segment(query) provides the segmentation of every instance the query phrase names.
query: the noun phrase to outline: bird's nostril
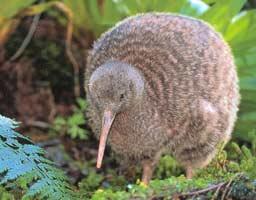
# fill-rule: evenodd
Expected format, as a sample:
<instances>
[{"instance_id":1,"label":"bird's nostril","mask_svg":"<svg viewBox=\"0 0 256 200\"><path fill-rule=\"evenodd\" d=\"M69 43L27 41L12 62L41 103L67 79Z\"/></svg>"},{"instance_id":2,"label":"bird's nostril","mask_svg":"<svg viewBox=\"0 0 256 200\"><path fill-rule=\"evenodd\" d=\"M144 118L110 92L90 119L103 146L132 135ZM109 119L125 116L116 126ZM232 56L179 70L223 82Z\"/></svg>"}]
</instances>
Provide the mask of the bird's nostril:
<instances>
[{"instance_id":1,"label":"bird's nostril","mask_svg":"<svg viewBox=\"0 0 256 200\"><path fill-rule=\"evenodd\" d=\"M121 94L120 96L120 100L121 102L124 98L124 94Z\"/></svg>"}]
</instances>

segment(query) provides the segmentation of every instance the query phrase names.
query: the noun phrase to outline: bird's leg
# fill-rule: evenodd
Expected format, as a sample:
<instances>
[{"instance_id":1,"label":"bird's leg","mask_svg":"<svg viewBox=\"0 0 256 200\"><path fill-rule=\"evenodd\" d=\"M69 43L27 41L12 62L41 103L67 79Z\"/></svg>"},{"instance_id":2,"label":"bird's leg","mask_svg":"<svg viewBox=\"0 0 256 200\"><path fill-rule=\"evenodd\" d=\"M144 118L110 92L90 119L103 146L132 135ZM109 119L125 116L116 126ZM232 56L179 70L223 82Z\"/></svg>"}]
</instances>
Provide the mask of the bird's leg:
<instances>
[{"instance_id":1,"label":"bird's leg","mask_svg":"<svg viewBox=\"0 0 256 200\"><path fill-rule=\"evenodd\" d=\"M151 179L156 166L160 159L162 154L166 151L165 150L164 148L162 149L155 154L157 155L155 155L153 160L144 160L142 163L143 172L142 177L142 182L147 185L149 184L149 182Z\"/></svg>"},{"instance_id":2,"label":"bird's leg","mask_svg":"<svg viewBox=\"0 0 256 200\"><path fill-rule=\"evenodd\" d=\"M142 182L147 185L148 185L150 180L151 180L153 173L153 172L155 168L154 162L149 160L144 160L142 164L143 171L142 178Z\"/></svg>"},{"instance_id":3,"label":"bird's leg","mask_svg":"<svg viewBox=\"0 0 256 200\"><path fill-rule=\"evenodd\" d=\"M192 179L192 178L194 174L194 169L191 167L187 167L186 170L186 178L188 179Z\"/></svg>"}]
</instances>

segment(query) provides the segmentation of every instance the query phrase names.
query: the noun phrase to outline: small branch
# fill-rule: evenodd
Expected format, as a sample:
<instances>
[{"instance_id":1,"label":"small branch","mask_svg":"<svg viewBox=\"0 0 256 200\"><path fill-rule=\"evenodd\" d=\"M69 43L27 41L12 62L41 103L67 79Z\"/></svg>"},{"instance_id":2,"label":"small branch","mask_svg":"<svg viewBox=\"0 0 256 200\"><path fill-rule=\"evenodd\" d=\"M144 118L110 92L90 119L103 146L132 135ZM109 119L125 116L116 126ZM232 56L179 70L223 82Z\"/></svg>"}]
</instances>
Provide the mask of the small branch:
<instances>
[{"instance_id":1,"label":"small branch","mask_svg":"<svg viewBox=\"0 0 256 200\"><path fill-rule=\"evenodd\" d=\"M34 121L30 120L23 123L25 124L23 125L30 126L43 129L49 129L51 126L49 123L41 121Z\"/></svg>"},{"instance_id":2,"label":"small branch","mask_svg":"<svg viewBox=\"0 0 256 200\"><path fill-rule=\"evenodd\" d=\"M227 184L226 182L222 182L216 185L213 185L207 188L201 190L193 191L195 192L190 192L183 194L179 195L183 197L186 196L190 196L197 195L208 192L212 190L217 189L222 187L226 184Z\"/></svg>"},{"instance_id":3,"label":"small branch","mask_svg":"<svg viewBox=\"0 0 256 200\"><path fill-rule=\"evenodd\" d=\"M223 185L220 185L215 192L212 198L210 199L213 200L218 197L218 195L220 190Z\"/></svg>"},{"instance_id":4,"label":"small branch","mask_svg":"<svg viewBox=\"0 0 256 200\"><path fill-rule=\"evenodd\" d=\"M60 144L61 144L60 140L56 139L52 139L54 140L50 140L37 143L37 145L43 148L45 148L59 145Z\"/></svg>"},{"instance_id":5,"label":"small branch","mask_svg":"<svg viewBox=\"0 0 256 200\"><path fill-rule=\"evenodd\" d=\"M28 33L23 41L21 45L17 51L15 53L10 59L10 61L14 61L15 60L22 55L22 54L29 44L35 32L39 22L41 15L42 14L37 14L39 15L35 15L34 17Z\"/></svg>"},{"instance_id":6,"label":"small branch","mask_svg":"<svg viewBox=\"0 0 256 200\"><path fill-rule=\"evenodd\" d=\"M221 199L222 200L226 199L225 198L225 196L230 186L234 179L231 179L226 186L225 189L222 194Z\"/></svg>"},{"instance_id":7,"label":"small branch","mask_svg":"<svg viewBox=\"0 0 256 200\"><path fill-rule=\"evenodd\" d=\"M66 47L66 53L73 67L74 77L74 92L76 97L80 97L79 72L79 65L74 56L71 49L72 38L73 30L73 15L72 10L63 3L58 1L51 1L53 2L49 2L31 6L23 11L23 12L19 13L16 17L20 17L29 16L44 12L46 10L50 7L55 7L64 13L67 18L68 24L67 23L66 39L65 43ZM24 46L26 47L31 39L32 36L37 24L36 21L37 21L35 17L35 22L33 26L31 26L31 30L30 30L28 35L24 41L21 48L18 51L11 59L13 60L20 56L20 55L24 50Z\"/></svg>"},{"instance_id":8,"label":"small branch","mask_svg":"<svg viewBox=\"0 0 256 200\"><path fill-rule=\"evenodd\" d=\"M74 77L74 89L75 97L79 97L80 95L79 76L79 65L74 56L71 49L72 38L73 30L73 14L71 10L64 4L60 2L55 2L55 4L54 4L57 8L63 12L64 12L68 19L67 29L66 36L66 42L65 40L66 48L66 53L73 67Z\"/></svg>"},{"instance_id":9,"label":"small branch","mask_svg":"<svg viewBox=\"0 0 256 200\"><path fill-rule=\"evenodd\" d=\"M230 180L226 186L224 191L223 192L222 197L221 195L221 200L224 200L225 199L225 195L227 199L230 193L231 189L228 191L228 189L229 189L231 185L234 181L236 178L239 178L244 174L240 173L239 173L232 178Z\"/></svg>"},{"instance_id":10,"label":"small branch","mask_svg":"<svg viewBox=\"0 0 256 200\"><path fill-rule=\"evenodd\" d=\"M210 199L212 200L216 199L220 191L224 186L225 188L225 189L222 193L221 199L224 199L228 189L232 183L235 179L242 176L243 175L242 173L238 173L227 182L222 182L218 184L210 186L210 187L205 188L201 190L199 190L192 192L190 192L183 194L178 195L181 197L192 196L196 196L216 189L216 190L212 198ZM228 192L228 194L227 197L229 194Z\"/></svg>"}]
</instances>

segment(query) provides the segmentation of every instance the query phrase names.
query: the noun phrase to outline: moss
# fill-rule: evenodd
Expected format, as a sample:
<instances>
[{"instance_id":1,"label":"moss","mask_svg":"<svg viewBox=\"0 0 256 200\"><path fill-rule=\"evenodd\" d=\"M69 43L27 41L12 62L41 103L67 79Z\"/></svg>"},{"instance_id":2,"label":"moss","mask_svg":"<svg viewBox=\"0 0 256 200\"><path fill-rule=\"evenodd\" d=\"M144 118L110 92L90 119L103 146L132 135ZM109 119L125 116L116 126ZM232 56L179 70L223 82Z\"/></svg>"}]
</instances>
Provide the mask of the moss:
<instances>
[{"instance_id":1,"label":"moss","mask_svg":"<svg viewBox=\"0 0 256 200\"><path fill-rule=\"evenodd\" d=\"M63 94L70 93L72 97L73 91L73 70L71 64L66 56L65 49L65 44L62 37L58 39L59 35L57 35L51 38L46 36L34 37L30 42L28 47L23 51L22 57L27 59L31 61L33 66L34 72L34 83L37 87L41 87L46 84L46 85L50 85L53 91L55 98L57 102L65 100L67 101L67 98L63 98ZM14 55L23 41L26 36L28 30L22 23L16 31L10 38L5 46L6 52L9 58ZM48 27L44 27L42 25L41 29L47 29ZM47 30L40 30L43 32L47 32ZM16 62L20 62L17 59ZM61 32L63 30L58 30ZM47 24L47 20L45 23Z\"/></svg>"},{"instance_id":2,"label":"moss","mask_svg":"<svg viewBox=\"0 0 256 200\"><path fill-rule=\"evenodd\" d=\"M167 179L163 180L154 180L150 182L149 186L145 186L139 182L133 185L129 185L128 190L126 191L119 191L115 192L110 189L99 189L95 191L91 198L95 200L108 199L174 199L172 198L188 199L194 197L198 197L198 199L204 199L207 197L212 197L217 194L219 196L223 195L224 192L228 190L231 192L231 196L241 197L245 197L249 196L255 198L256 196L255 191L255 183L244 177L238 181L234 182L234 186L229 188L228 184L230 180L234 179L236 175L233 175L232 179L227 180L222 182L214 181L210 178L198 178L190 180L187 179L183 176L175 177L171 177ZM215 192L219 189L218 194Z\"/></svg>"},{"instance_id":3,"label":"moss","mask_svg":"<svg viewBox=\"0 0 256 200\"><path fill-rule=\"evenodd\" d=\"M221 148L215 159L210 164L208 167L197 171L196 176L192 179L187 179L184 177L182 169L173 158L169 156L165 156L161 159L156 171L155 179L151 181L149 185L147 186L137 180L135 184L129 184L124 178L122 183L114 180L117 180L119 176L113 172L113 182L108 182L108 186L98 182L98 186L94 187L94 192L91 192L87 197L95 200L106 199L173 199L177 198L184 199L203 199L220 198L228 194L233 199L245 199L243 198L255 199L256 195L255 191L256 189L255 172L256 164L255 160L256 158L251 149L244 147L246 146L240 147L235 143L228 145L229 152L233 154L234 160L229 160L227 151ZM96 178L90 177L92 180L96 181L98 175L94 173L91 174ZM231 146L235 146L235 148L231 148ZM174 176L169 176L173 173Z\"/></svg>"},{"instance_id":4,"label":"moss","mask_svg":"<svg viewBox=\"0 0 256 200\"><path fill-rule=\"evenodd\" d=\"M7 191L6 190L5 188L1 187L0 188L0 199L3 200L14 200L15 199L13 195Z\"/></svg>"}]
</instances>

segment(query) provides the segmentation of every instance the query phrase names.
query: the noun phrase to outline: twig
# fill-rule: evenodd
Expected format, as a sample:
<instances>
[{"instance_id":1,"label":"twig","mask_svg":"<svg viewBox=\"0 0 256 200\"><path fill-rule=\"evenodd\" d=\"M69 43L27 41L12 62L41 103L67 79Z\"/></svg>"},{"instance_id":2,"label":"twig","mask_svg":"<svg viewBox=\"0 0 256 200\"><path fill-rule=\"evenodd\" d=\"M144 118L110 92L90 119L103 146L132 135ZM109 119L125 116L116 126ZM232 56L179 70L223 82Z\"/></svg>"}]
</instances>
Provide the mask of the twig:
<instances>
[{"instance_id":1,"label":"twig","mask_svg":"<svg viewBox=\"0 0 256 200\"><path fill-rule=\"evenodd\" d=\"M235 179L231 179L226 186L225 189L222 194L221 199L222 200L224 200L226 194L228 189L233 181Z\"/></svg>"},{"instance_id":2,"label":"twig","mask_svg":"<svg viewBox=\"0 0 256 200\"><path fill-rule=\"evenodd\" d=\"M216 185L213 185L207 188L201 190L193 191L195 192L190 192L183 194L179 195L182 196L187 196L198 195L209 191L214 190L214 189L223 187L223 186L228 183L225 182L223 182Z\"/></svg>"},{"instance_id":3,"label":"twig","mask_svg":"<svg viewBox=\"0 0 256 200\"><path fill-rule=\"evenodd\" d=\"M35 32L39 22L41 16L41 12L40 14L34 16L33 20L28 33L23 41L21 45L17 51L15 53L10 59L10 61L14 61L15 60L22 55L22 54L29 44Z\"/></svg>"},{"instance_id":4,"label":"twig","mask_svg":"<svg viewBox=\"0 0 256 200\"><path fill-rule=\"evenodd\" d=\"M41 121L35 121L29 120L24 123L26 126L30 126L39 128L44 129L49 129L51 127L49 123Z\"/></svg>"},{"instance_id":5,"label":"twig","mask_svg":"<svg viewBox=\"0 0 256 200\"><path fill-rule=\"evenodd\" d=\"M227 196L226 197L228 197L230 193L231 190L229 190L229 192L228 190L229 188L230 186L237 177L240 177L244 174L241 173L236 174L231 180L230 178L230 180L226 186L224 191L223 192L221 199L222 200L226 199L225 198L225 195ZM227 192L227 190L228 191L228 194ZM227 193L227 195L226 194L226 192Z\"/></svg>"},{"instance_id":6,"label":"twig","mask_svg":"<svg viewBox=\"0 0 256 200\"><path fill-rule=\"evenodd\" d=\"M51 1L53 2L47 2L47 5L55 7L61 11L65 14L68 20L66 35L66 39L65 43L66 47L66 53L73 67L74 77L74 92L76 97L80 97L79 74L79 65L74 56L71 49L72 38L73 30L73 15L72 10L63 3L61 2L55 1ZM23 48L27 46L33 34L33 29L36 29L36 25L32 22L31 30L30 30L28 35L25 39L22 45L22 49L17 52L11 59L13 60L17 58L24 50ZM34 15L33 9L31 7L26 10L19 15L21 16L25 16ZM18 55L18 52L22 52L20 53Z\"/></svg>"},{"instance_id":7,"label":"twig","mask_svg":"<svg viewBox=\"0 0 256 200\"><path fill-rule=\"evenodd\" d=\"M78 97L80 96L79 77L79 65L74 56L71 49L72 38L73 28L73 14L71 10L62 3L60 2L56 2L54 5L63 12L65 13L68 19L67 29L66 36L66 42L65 40L66 48L66 53L73 67L74 75L74 92L76 97Z\"/></svg>"},{"instance_id":8,"label":"twig","mask_svg":"<svg viewBox=\"0 0 256 200\"><path fill-rule=\"evenodd\" d=\"M57 145L61 144L60 140L56 139L52 139L54 140L50 140L37 143L37 145L43 148L54 146L58 146Z\"/></svg>"},{"instance_id":9,"label":"twig","mask_svg":"<svg viewBox=\"0 0 256 200\"><path fill-rule=\"evenodd\" d=\"M222 185L218 187L211 199L212 200L213 200L218 197L219 192L221 188L223 185Z\"/></svg>"}]
</instances>

